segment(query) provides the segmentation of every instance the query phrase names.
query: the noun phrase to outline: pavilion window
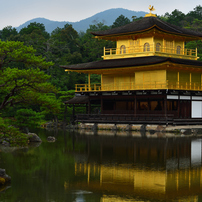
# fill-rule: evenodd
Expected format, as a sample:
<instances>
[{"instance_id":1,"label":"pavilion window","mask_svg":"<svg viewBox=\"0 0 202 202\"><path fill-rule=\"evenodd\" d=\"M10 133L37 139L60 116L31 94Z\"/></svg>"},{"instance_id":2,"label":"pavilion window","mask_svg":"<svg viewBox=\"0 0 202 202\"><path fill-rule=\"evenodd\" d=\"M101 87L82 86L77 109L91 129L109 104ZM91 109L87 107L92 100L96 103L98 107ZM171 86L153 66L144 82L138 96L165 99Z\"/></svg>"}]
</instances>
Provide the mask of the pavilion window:
<instances>
[{"instance_id":1,"label":"pavilion window","mask_svg":"<svg viewBox=\"0 0 202 202\"><path fill-rule=\"evenodd\" d=\"M145 43L144 46L144 52L146 52L150 51L150 44L149 43Z\"/></svg>"},{"instance_id":2,"label":"pavilion window","mask_svg":"<svg viewBox=\"0 0 202 202\"><path fill-rule=\"evenodd\" d=\"M181 54L181 46L177 46L177 54Z\"/></svg>"},{"instance_id":3,"label":"pavilion window","mask_svg":"<svg viewBox=\"0 0 202 202\"><path fill-rule=\"evenodd\" d=\"M158 43L156 45L156 51L159 51L157 52L161 51L161 45L162 44Z\"/></svg>"},{"instance_id":4,"label":"pavilion window","mask_svg":"<svg viewBox=\"0 0 202 202\"><path fill-rule=\"evenodd\" d=\"M125 45L122 45L120 48L120 54L125 54L126 53L126 49Z\"/></svg>"}]
</instances>

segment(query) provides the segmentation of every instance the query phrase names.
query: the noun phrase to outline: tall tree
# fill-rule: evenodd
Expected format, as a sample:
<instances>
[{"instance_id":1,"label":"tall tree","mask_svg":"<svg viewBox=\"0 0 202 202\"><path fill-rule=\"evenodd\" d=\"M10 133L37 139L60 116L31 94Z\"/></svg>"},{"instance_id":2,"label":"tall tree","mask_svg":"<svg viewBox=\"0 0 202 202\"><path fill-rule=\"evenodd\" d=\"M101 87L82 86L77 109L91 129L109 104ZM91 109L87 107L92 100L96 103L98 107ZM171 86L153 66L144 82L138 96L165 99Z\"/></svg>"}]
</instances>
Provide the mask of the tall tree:
<instances>
[{"instance_id":1,"label":"tall tree","mask_svg":"<svg viewBox=\"0 0 202 202\"><path fill-rule=\"evenodd\" d=\"M50 36L48 32L46 32L44 24L35 22L32 22L34 23L30 23L27 27L22 28L19 33L21 35L27 35L32 33L33 31L40 30L40 31L44 37L44 38L48 39Z\"/></svg>"},{"instance_id":2,"label":"tall tree","mask_svg":"<svg viewBox=\"0 0 202 202\"><path fill-rule=\"evenodd\" d=\"M49 98L48 93L56 93L58 90L47 81L51 78L42 71L39 68L43 69L48 67L53 64L50 62L46 62L45 59L39 56L35 56L35 51L32 47L28 47L24 46L22 42L14 42L10 41L4 42L0 41L0 87L1 91L0 100L0 109L3 109L9 106L12 106L20 103L27 104L31 105L36 104L48 107L52 109L57 109L57 101ZM22 69L16 67L19 63L24 65ZM15 67L11 68L9 67L15 62Z\"/></svg>"},{"instance_id":3,"label":"tall tree","mask_svg":"<svg viewBox=\"0 0 202 202\"><path fill-rule=\"evenodd\" d=\"M78 81L81 76L76 73L70 73L64 72L64 70L58 66L62 65L61 64L65 65L70 64L81 63L82 61L82 56L80 52L79 36L76 30L73 29L72 25L67 24L62 28L56 28L51 34L51 36L47 43L48 45L47 59L52 61L56 64L49 69L48 74L51 75L51 82L53 85L57 85L61 90L65 90L66 91L72 89L74 89L74 83Z\"/></svg>"},{"instance_id":4,"label":"tall tree","mask_svg":"<svg viewBox=\"0 0 202 202\"><path fill-rule=\"evenodd\" d=\"M171 14L167 13L165 13L164 18L169 23L177 26L181 26L181 28L183 23L181 22L184 20L185 16L186 15L177 9L175 9Z\"/></svg>"},{"instance_id":5,"label":"tall tree","mask_svg":"<svg viewBox=\"0 0 202 202\"><path fill-rule=\"evenodd\" d=\"M18 33L15 27L14 29L12 26L8 26L4 28L2 28L4 29L0 31L0 39L4 41L11 39L9 38L15 36L18 34Z\"/></svg>"},{"instance_id":6,"label":"tall tree","mask_svg":"<svg viewBox=\"0 0 202 202\"><path fill-rule=\"evenodd\" d=\"M131 21L126 17L122 15L120 15L115 21L112 25L112 28L119 27L130 23Z\"/></svg>"}]
</instances>

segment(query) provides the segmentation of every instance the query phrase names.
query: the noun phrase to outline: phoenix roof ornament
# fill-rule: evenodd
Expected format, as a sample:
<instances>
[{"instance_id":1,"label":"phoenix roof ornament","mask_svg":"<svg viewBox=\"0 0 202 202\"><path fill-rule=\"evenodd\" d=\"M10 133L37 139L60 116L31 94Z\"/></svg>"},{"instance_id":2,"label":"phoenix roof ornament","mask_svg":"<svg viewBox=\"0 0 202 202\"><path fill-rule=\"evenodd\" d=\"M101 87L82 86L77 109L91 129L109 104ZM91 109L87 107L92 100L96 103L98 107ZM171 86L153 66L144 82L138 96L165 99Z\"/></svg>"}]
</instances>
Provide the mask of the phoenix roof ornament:
<instances>
[{"instance_id":1,"label":"phoenix roof ornament","mask_svg":"<svg viewBox=\"0 0 202 202\"><path fill-rule=\"evenodd\" d=\"M158 17L156 15L151 12L156 10L154 7L154 6L149 5L149 7L150 13L145 15L145 17Z\"/></svg>"},{"instance_id":2,"label":"phoenix roof ornament","mask_svg":"<svg viewBox=\"0 0 202 202\"><path fill-rule=\"evenodd\" d=\"M156 9L155 10L154 6L149 5L149 9L151 14L151 11L155 11Z\"/></svg>"}]
</instances>

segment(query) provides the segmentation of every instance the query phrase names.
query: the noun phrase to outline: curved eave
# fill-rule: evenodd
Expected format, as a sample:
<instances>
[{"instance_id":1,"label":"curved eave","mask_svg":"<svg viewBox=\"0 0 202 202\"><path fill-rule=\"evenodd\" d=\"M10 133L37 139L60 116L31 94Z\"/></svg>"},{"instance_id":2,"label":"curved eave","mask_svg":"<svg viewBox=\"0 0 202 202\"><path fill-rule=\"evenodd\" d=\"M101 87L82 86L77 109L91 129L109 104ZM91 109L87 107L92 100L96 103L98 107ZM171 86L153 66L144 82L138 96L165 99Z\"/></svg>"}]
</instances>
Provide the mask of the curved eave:
<instances>
[{"instance_id":1,"label":"curved eave","mask_svg":"<svg viewBox=\"0 0 202 202\"><path fill-rule=\"evenodd\" d=\"M141 34L142 32L142 34L149 31L152 31L152 29L156 29L155 28L164 33L175 35L187 38L187 40L191 38L191 40L201 40L202 38L202 34L201 36L197 36L188 34L173 32L163 29L156 25L153 25L153 26L146 29L133 32L126 32L114 34L106 35L108 34L104 35L98 35L100 34L94 35L96 34L91 32L95 37L95 38L107 40L110 40L115 41L111 38L121 37L119 36L125 36Z\"/></svg>"},{"instance_id":2,"label":"curved eave","mask_svg":"<svg viewBox=\"0 0 202 202\"><path fill-rule=\"evenodd\" d=\"M66 66L59 66L65 69L65 71L72 71L80 73L91 73L100 74L106 71L113 71L121 69L136 68L140 68L144 67L144 71L145 70L152 67L153 66L169 64L174 64L189 67L197 68L197 69L202 71L202 62L198 61L188 60L175 58L171 58L155 56L150 56L146 57L136 58L121 59L105 60L88 63Z\"/></svg>"}]
</instances>

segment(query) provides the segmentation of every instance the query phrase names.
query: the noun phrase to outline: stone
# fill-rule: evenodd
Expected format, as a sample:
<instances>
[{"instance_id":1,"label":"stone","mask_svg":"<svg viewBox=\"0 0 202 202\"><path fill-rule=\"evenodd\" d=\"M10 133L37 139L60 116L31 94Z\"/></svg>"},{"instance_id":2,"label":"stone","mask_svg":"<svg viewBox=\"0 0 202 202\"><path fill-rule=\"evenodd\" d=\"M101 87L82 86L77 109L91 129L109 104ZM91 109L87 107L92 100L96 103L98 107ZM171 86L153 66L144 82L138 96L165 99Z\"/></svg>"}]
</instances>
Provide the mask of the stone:
<instances>
[{"instance_id":1,"label":"stone","mask_svg":"<svg viewBox=\"0 0 202 202\"><path fill-rule=\"evenodd\" d=\"M56 140L56 138L52 136L48 136L47 139L48 142L55 142Z\"/></svg>"},{"instance_id":2,"label":"stone","mask_svg":"<svg viewBox=\"0 0 202 202\"><path fill-rule=\"evenodd\" d=\"M2 143L2 145L6 146L10 146L10 143L4 140Z\"/></svg>"},{"instance_id":3,"label":"stone","mask_svg":"<svg viewBox=\"0 0 202 202\"><path fill-rule=\"evenodd\" d=\"M187 129L189 128L185 129L180 129L180 133L184 135L191 135L192 131L191 133L191 129Z\"/></svg>"},{"instance_id":4,"label":"stone","mask_svg":"<svg viewBox=\"0 0 202 202\"><path fill-rule=\"evenodd\" d=\"M165 131L165 127L164 127L160 125L158 125L156 129L156 131L160 132L164 132Z\"/></svg>"},{"instance_id":5,"label":"stone","mask_svg":"<svg viewBox=\"0 0 202 202\"><path fill-rule=\"evenodd\" d=\"M41 138L36 134L34 133L28 133L28 138L30 142L42 142Z\"/></svg>"},{"instance_id":6,"label":"stone","mask_svg":"<svg viewBox=\"0 0 202 202\"><path fill-rule=\"evenodd\" d=\"M0 167L0 184L2 185L6 183L11 181L11 177L6 174L5 169L1 169Z\"/></svg>"}]
</instances>

